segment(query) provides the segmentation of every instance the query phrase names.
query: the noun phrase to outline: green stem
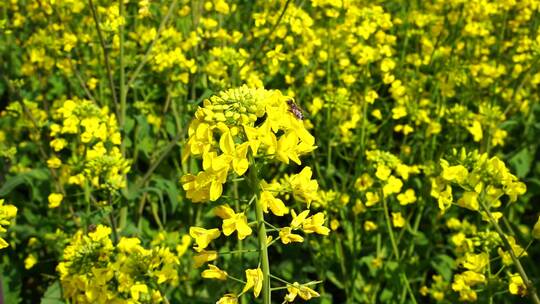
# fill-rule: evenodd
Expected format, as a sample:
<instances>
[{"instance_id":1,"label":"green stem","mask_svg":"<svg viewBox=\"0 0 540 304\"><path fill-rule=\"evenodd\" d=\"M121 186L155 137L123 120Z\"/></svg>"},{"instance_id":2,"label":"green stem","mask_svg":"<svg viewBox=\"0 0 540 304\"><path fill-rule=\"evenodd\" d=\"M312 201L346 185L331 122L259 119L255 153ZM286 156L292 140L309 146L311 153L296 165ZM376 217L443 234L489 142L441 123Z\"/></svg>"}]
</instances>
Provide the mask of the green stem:
<instances>
[{"instance_id":1,"label":"green stem","mask_svg":"<svg viewBox=\"0 0 540 304\"><path fill-rule=\"evenodd\" d=\"M255 60L256 58L262 50L263 48L269 40L270 36L274 34L276 29L279 25L286 12L291 1L292 0L287 0L276 22L272 27L261 43L248 59L242 64L238 70L239 72L248 64Z\"/></svg>"},{"instance_id":2,"label":"green stem","mask_svg":"<svg viewBox=\"0 0 540 304\"><path fill-rule=\"evenodd\" d=\"M261 262L262 266L263 278L263 286L262 290L263 302L265 304L271 304L270 274L270 270L268 254L267 240L267 236L262 205L259 196L259 184L257 168L256 164L250 155L250 172L249 174L251 186L254 190L257 196L255 201L256 211L256 217L258 224L258 238Z\"/></svg>"},{"instance_id":3,"label":"green stem","mask_svg":"<svg viewBox=\"0 0 540 304\"><path fill-rule=\"evenodd\" d=\"M124 129L126 114L126 100L125 79L124 56L124 27L123 22L119 27L119 50L120 52L119 57L120 81L119 85L120 103L120 117L119 119L121 131L125 133L125 127ZM124 0L119 0L119 11L120 17L124 17ZM123 154L125 154L125 141L122 141L121 149Z\"/></svg>"},{"instance_id":4,"label":"green stem","mask_svg":"<svg viewBox=\"0 0 540 304\"><path fill-rule=\"evenodd\" d=\"M227 279L228 278L232 280L245 285L246 283L245 281L237 278L230 275L227 275Z\"/></svg>"},{"instance_id":5,"label":"green stem","mask_svg":"<svg viewBox=\"0 0 540 304\"><path fill-rule=\"evenodd\" d=\"M385 198L383 198L383 205L385 217L386 225L392 246L395 257L396 257L396 261L400 262L400 256L399 252L393 231L391 224L387 203ZM404 271L400 269L400 273L399 275L405 284L405 287L407 290L413 303L417 303L413 292L410 286L410 285L409 281Z\"/></svg>"},{"instance_id":6,"label":"green stem","mask_svg":"<svg viewBox=\"0 0 540 304\"><path fill-rule=\"evenodd\" d=\"M389 234L392 247L394 255L395 255L397 261L401 260L400 259L400 255L399 252L395 238L391 224L387 203L385 198L383 198L383 205L387 229Z\"/></svg>"},{"instance_id":7,"label":"green stem","mask_svg":"<svg viewBox=\"0 0 540 304\"><path fill-rule=\"evenodd\" d=\"M112 210L109 214L109 219L111 226L111 228L113 236L113 243L116 244L118 243L118 235L114 215Z\"/></svg>"},{"instance_id":8,"label":"green stem","mask_svg":"<svg viewBox=\"0 0 540 304\"><path fill-rule=\"evenodd\" d=\"M241 249L237 250L229 251L219 252L219 255L238 254L249 253L252 253L259 252L259 249Z\"/></svg>"},{"instance_id":9,"label":"green stem","mask_svg":"<svg viewBox=\"0 0 540 304\"><path fill-rule=\"evenodd\" d=\"M515 253L512 248L505 234L502 229L499 225L486 205L483 200L478 200L482 208L486 213L490 222L493 226L500 237L506 249L509 253L513 262L515 264L519 274L523 280L523 281L526 286L529 295L533 303L540 304L540 299L537 294L536 289L533 284L529 279L523 267Z\"/></svg>"},{"instance_id":10,"label":"green stem","mask_svg":"<svg viewBox=\"0 0 540 304\"><path fill-rule=\"evenodd\" d=\"M239 196L238 187L238 181L233 181L234 185L233 189L235 202L235 206L236 210L240 210ZM258 252L258 248L257 250L245 250L243 246L243 241L239 239L238 240L237 242L238 246L238 250L236 250L236 252L240 253L249 252ZM238 261L240 265L244 265L243 254L239 254L239 259ZM240 300L240 304L247 304L247 300L245 297L241 297ZM230 251L234 253L235 251Z\"/></svg>"},{"instance_id":11,"label":"green stem","mask_svg":"<svg viewBox=\"0 0 540 304\"><path fill-rule=\"evenodd\" d=\"M115 106L115 107L118 112L118 102L114 85L112 70L110 65L109 58L109 53L101 30L100 25L94 4L92 0L88 0L91 12L95 25L98 36L99 41L103 52L104 60L107 73L109 82L109 85Z\"/></svg>"},{"instance_id":12,"label":"green stem","mask_svg":"<svg viewBox=\"0 0 540 304\"><path fill-rule=\"evenodd\" d=\"M152 162L149 168L144 175L141 180L140 180L136 183L137 187L141 187L151 178L152 174L158 167L161 163L168 155L175 146L176 146L183 135L183 132L178 132L175 137L171 140L163 150L156 160Z\"/></svg>"},{"instance_id":13,"label":"green stem","mask_svg":"<svg viewBox=\"0 0 540 304\"><path fill-rule=\"evenodd\" d=\"M151 52L153 47L157 41L160 37L162 32L165 28L170 18L173 13L176 6L178 0L174 0L169 7L167 12L161 22L159 26L156 34L154 38L150 43L150 44L138 66L137 66L135 70L132 74L127 83L126 89L126 93L131 88L139 73L144 66L150 58Z\"/></svg>"}]
</instances>

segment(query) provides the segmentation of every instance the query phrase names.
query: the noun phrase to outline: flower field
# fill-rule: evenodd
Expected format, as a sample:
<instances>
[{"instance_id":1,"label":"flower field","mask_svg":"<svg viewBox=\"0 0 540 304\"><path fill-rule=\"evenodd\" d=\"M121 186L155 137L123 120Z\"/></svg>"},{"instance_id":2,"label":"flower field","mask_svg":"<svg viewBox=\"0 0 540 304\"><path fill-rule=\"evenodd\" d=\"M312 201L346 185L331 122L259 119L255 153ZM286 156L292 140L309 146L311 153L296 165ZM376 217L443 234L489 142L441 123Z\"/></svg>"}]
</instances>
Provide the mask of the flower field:
<instances>
[{"instance_id":1,"label":"flower field","mask_svg":"<svg viewBox=\"0 0 540 304\"><path fill-rule=\"evenodd\" d=\"M423 1L295 0L5 0L0 2L0 304L35 303L49 304L72 303L196 303L239 304L258 303L540 303L540 0L429 0Z\"/></svg>"}]
</instances>

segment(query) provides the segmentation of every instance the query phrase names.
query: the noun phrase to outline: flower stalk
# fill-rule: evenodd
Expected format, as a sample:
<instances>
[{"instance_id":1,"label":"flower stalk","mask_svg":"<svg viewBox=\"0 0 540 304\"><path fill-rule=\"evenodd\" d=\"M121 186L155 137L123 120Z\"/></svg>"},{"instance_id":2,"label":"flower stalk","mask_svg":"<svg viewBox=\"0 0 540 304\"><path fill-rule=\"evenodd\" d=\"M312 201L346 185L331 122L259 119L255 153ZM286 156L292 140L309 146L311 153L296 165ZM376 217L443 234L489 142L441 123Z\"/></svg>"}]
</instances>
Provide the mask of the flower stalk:
<instances>
[{"instance_id":1,"label":"flower stalk","mask_svg":"<svg viewBox=\"0 0 540 304\"><path fill-rule=\"evenodd\" d=\"M255 204L256 218L258 225L258 238L260 254L260 260L263 277L263 282L262 295L264 304L271 304L270 271L267 241L267 235L262 204L259 195L260 190L258 176L258 168L252 156L249 157L250 161L249 178L251 186L256 195Z\"/></svg>"}]
</instances>

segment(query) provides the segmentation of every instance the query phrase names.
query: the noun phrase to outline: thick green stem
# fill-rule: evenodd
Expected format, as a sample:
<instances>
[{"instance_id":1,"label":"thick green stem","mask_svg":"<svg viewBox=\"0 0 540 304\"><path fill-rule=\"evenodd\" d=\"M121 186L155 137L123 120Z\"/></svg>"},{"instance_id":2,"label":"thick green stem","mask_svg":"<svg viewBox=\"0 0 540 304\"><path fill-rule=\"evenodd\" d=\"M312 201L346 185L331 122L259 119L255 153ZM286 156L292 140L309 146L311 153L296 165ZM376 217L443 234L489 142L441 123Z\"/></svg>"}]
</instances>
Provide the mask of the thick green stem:
<instances>
[{"instance_id":1,"label":"thick green stem","mask_svg":"<svg viewBox=\"0 0 540 304\"><path fill-rule=\"evenodd\" d=\"M256 217L258 225L258 238L260 254L262 273L263 271L263 280L262 295L264 304L271 304L270 274L270 270L268 253L267 238L266 228L264 218L263 208L261 202L259 198L259 183L257 171L257 167L251 156L250 159L250 182L251 186L257 197L255 202L256 210Z\"/></svg>"},{"instance_id":2,"label":"thick green stem","mask_svg":"<svg viewBox=\"0 0 540 304\"><path fill-rule=\"evenodd\" d=\"M506 236L502 229L499 225L486 205L483 200L478 200L482 208L486 213L490 222L494 227L496 231L499 235L506 249L509 253L512 260L517 268L518 272L527 288L527 291L532 301L536 304L540 304L540 299L533 284L529 279L523 267L515 253Z\"/></svg>"},{"instance_id":3,"label":"thick green stem","mask_svg":"<svg viewBox=\"0 0 540 304\"><path fill-rule=\"evenodd\" d=\"M257 199L256 204L256 213L258 224L258 233L259 243L261 254L261 260L263 276L263 288L262 292L264 304L271 304L270 277L270 273L268 253L267 246L267 237L262 206L259 199Z\"/></svg>"}]
</instances>

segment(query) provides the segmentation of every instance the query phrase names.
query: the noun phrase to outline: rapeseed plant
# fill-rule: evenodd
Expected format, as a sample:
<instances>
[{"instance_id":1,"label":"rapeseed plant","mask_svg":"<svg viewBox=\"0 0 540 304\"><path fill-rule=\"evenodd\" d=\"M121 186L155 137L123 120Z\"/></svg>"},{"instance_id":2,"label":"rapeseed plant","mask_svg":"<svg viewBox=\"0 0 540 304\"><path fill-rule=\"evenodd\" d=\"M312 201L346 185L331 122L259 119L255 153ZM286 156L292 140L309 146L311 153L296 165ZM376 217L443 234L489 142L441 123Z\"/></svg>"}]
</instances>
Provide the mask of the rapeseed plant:
<instances>
[{"instance_id":1,"label":"rapeseed plant","mask_svg":"<svg viewBox=\"0 0 540 304\"><path fill-rule=\"evenodd\" d=\"M328 235L329 229L324 226L325 216L320 212L308 217L309 209L297 214L294 209L289 209L278 196L284 196L285 200L292 196L296 200L309 206L317 196L318 184L316 180L312 180L312 170L305 166L300 173L287 176L281 181L277 181L269 184L258 176L264 162L281 162L288 165L291 161L301 166L300 156L315 150L315 139L305 128L302 120L291 109L292 100L278 91L243 86L225 91L206 99L203 104L195 113L195 118L190 124L188 141L183 158L185 162L189 156L202 158L202 170L195 175L191 174L184 175L181 179L187 197L195 203L218 201L224 192L224 186L232 174L237 177L244 176L248 171L248 184L253 194L248 204L241 205L236 203L237 212L226 203L214 207L214 214L222 219L222 228L207 229L200 227L190 227L190 234L196 241L195 251L206 255L195 260L197 267L202 263L216 260L220 256L216 253L208 255L206 248L222 234L229 237L235 232L239 241L251 236L253 231L248 220L253 202L258 237L259 267L245 270L246 282L241 292L225 294L217 303L235 303L238 298L252 289L255 299L262 293L263 303L271 303L271 278L286 282L271 275L268 248L278 240L285 244L305 241L302 236L292 232L298 230L308 234L313 233ZM285 297L285 302L292 302L297 295L306 300L319 295L306 286L296 283L288 287L290 293ZM203 278L244 282L213 265L200 274ZM278 228L266 221L264 214L270 212L279 217L291 213L292 219L290 226ZM279 233L274 241L267 231L267 227Z\"/></svg>"}]
</instances>

